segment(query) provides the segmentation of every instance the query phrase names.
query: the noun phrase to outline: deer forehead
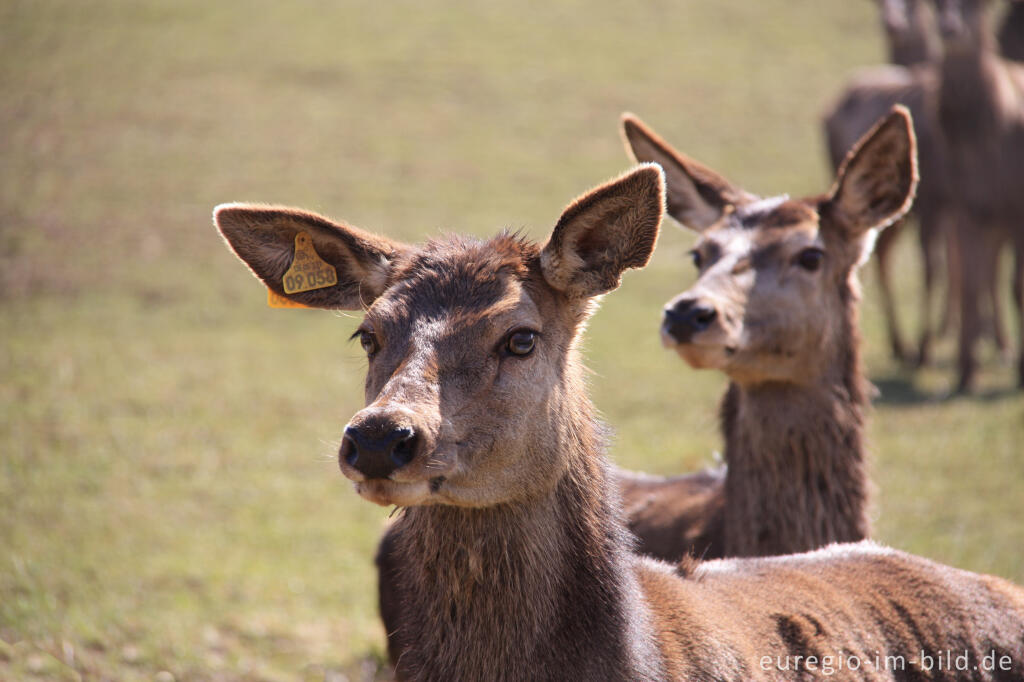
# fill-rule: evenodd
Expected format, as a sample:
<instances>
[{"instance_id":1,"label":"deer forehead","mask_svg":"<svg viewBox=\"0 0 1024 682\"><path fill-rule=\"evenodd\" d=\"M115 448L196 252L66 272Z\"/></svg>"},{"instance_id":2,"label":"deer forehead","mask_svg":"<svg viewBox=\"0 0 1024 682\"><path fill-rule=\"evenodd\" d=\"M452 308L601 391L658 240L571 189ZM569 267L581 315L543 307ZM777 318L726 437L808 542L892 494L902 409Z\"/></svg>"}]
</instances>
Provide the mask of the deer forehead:
<instances>
[{"instance_id":1,"label":"deer forehead","mask_svg":"<svg viewBox=\"0 0 1024 682\"><path fill-rule=\"evenodd\" d=\"M810 226L817 227L820 218L816 208L806 201L790 199L787 194L763 199L740 205L730 217L728 224L760 233L784 233L788 231L799 231Z\"/></svg>"},{"instance_id":2,"label":"deer forehead","mask_svg":"<svg viewBox=\"0 0 1024 682\"><path fill-rule=\"evenodd\" d=\"M440 308L432 314L421 315L411 310L406 322L413 345L429 344L456 356L475 352L482 347L488 349L500 337L517 328L527 328L537 332L542 331L543 323L539 308L526 289L518 281L510 280L502 296L490 302L473 305L454 304Z\"/></svg>"},{"instance_id":3,"label":"deer forehead","mask_svg":"<svg viewBox=\"0 0 1024 682\"><path fill-rule=\"evenodd\" d=\"M753 217L736 216L704 234L697 246L698 249L710 251L713 258L724 260L751 259L754 267L770 265L777 257L783 257L795 251L812 246L822 247L824 243L820 230L817 213L808 207L805 211L795 212L789 211L781 215L775 211L760 213Z\"/></svg>"},{"instance_id":4,"label":"deer forehead","mask_svg":"<svg viewBox=\"0 0 1024 682\"><path fill-rule=\"evenodd\" d=\"M489 352L493 344L509 331L520 327L542 332L543 317L531 287L513 271L501 267L485 277L478 269L472 267L460 272L458 268L444 267L426 271L419 271L413 279L400 281L377 300L367 312L366 321L381 336L385 343L405 355L428 353L439 360L449 358L467 362L471 356Z\"/></svg>"},{"instance_id":5,"label":"deer forehead","mask_svg":"<svg viewBox=\"0 0 1024 682\"><path fill-rule=\"evenodd\" d=\"M762 198L740 204L723 213L721 220L704 233L708 235L720 234L729 231L744 231L759 239L761 235L776 234L804 230L818 227L819 215L815 207L807 200L792 200L786 194L773 197Z\"/></svg>"},{"instance_id":6,"label":"deer forehead","mask_svg":"<svg viewBox=\"0 0 1024 682\"><path fill-rule=\"evenodd\" d=\"M389 276L389 286L371 310L387 308L393 312L402 309L422 315L438 314L453 309L482 310L494 305L508 293L509 286L531 278L538 259L538 247L512 234L502 234L484 242L457 236L429 242L425 245L402 255L395 263Z\"/></svg>"}]
</instances>

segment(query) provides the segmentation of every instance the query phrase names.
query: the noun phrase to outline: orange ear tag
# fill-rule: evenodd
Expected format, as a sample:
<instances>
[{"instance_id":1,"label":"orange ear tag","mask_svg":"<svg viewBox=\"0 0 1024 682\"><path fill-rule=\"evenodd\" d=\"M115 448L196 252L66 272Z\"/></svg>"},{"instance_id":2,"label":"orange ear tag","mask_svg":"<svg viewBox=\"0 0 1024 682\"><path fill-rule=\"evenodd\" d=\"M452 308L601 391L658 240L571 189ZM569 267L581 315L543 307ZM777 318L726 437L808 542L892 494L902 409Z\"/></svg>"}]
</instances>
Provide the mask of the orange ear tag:
<instances>
[{"instance_id":1,"label":"orange ear tag","mask_svg":"<svg viewBox=\"0 0 1024 682\"><path fill-rule=\"evenodd\" d=\"M329 287L337 284L337 277L335 268L327 263L319 257L314 248L311 236L305 232L299 232L295 239L295 251L292 263L282 279L282 283L285 293L291 294Z\"/></svg>"},{"instance_id":2,"label":"orange ear tag","mask_svg":"<svg viewBox=\"0 0 1024 682\"><path fill-rule=\"evenodd\" d=\"M319 257L315 250L311 236L306 232L299 232L295 238L295 250L292 263L282 278L282 286L286 294L300 293L336 285L338 280L335 268ZM277 308L304 308L309 307L279 295L268 289L268 305Z\"/></svg>"},{"instance_id":3,"label":"orange ear tag","mask_svg":"<svg viewBox=\"0 0 1024 682\"><path fill-rule=\"evenodd\" d=\"M309 308L309 306L297 302L280 295L268 288L267 291L267 303L270 308Z\"/></svg>"}]
</instances>

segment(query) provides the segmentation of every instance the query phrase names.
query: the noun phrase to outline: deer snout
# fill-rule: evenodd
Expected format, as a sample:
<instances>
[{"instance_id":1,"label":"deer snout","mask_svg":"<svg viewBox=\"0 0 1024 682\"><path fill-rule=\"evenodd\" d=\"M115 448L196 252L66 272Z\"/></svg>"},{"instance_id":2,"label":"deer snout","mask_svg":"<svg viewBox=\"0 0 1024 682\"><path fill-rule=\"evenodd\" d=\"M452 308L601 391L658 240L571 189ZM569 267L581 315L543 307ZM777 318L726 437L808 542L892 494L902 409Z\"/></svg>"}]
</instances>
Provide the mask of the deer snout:
<instances>
[{"instance_id":1,"label":"deer snout","mask_svg":"<svg viewBox=\"0 0 1024 682\"><path fill-rule=\"evenodd\" d=\"M376 414L356 422L355 420L346 427L339 451L339 462L344 470L346 464L356 470L367 479L387 479L396 470L408 464L415 458L420 437L413 425L398 423L387 415Z\"/></svg>"},{"instance_id":2,"label":"deer snout","mask_svg":"<svg viewBox=\"0 0 1024 682\"><path fill-rule=\"evenodd\" d=\"M714 307L704 303L695 298L682 298L671 302L664 310L662 329L663 336L667 337L676 343L688 343L694 335L707 329L717 319L717 311Z\"/></svg>"}]
</instances>

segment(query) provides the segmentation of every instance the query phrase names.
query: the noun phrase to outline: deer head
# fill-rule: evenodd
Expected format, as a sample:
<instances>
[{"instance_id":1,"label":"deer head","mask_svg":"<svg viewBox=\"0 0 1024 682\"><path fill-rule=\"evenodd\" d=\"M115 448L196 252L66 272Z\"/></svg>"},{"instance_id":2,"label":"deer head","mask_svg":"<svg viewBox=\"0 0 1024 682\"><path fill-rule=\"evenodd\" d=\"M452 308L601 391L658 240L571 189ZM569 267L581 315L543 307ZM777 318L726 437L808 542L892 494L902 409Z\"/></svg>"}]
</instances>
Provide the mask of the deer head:
<instances>
[{"instance_id":1,"label":"deer head","mask_svg":"<svg viewBox=\"0 0 1024 682\"><path fill-rule=\"evenodd\" d=\"M987 15L991 0L934 0L939 27L946 53L970 53L981 47L992 47L991 30L987 23Z\"/></svg>"},{"instance_id":2,"label":"deer head","mask_svg":"<svg viewBox=\"0 0 1024 682\"><path fill-rule=\"evenodd\" d=\"M664 179L660 168L649 163L579 198L566 209L543 248L507 232L484 242L454 237L412 247L296 209L237 204L217 207L213 219L230 247L270 289L308 306L366 311L355 334L367 355L366 406L344 428L338 464L362 496L377 503L403 506L437 504L478 507L528 498L551 489L566 469L567 446L580 435L573 431L573 416L585 404L575 353L576 337L599 296L617 287L624 270L645 266L655 245L664 205ZM310 235L317 254L337 271L337 284L290 295L282 284L298 233Z\"/></svg>"},{"instance_id":3,"label":"deer head","mask_svg":"<svg viewBox=\"0 0 1024 682\"><path fill-rule=\"evenodd\" d=\"M878 0L883 27L886 33L889 51L889 58L892 63L905 66L930 62L939 56L936 27L924 0Z\"/></svg>"},{"instance_id":4,"label":"deer head","mask_svg":"<svg viewBox=\"0 0 1024 682\"><path fill-rule=\"evenodd\" d=\"M664 309L661 333L665 345L676 350L692 367L721 369L740 385L774 381L806 383L826 372L832 346L842 341L851 298L858 296L854 272L870 253L876 231L894 222L910 208L917 181L915 142L908 111L898 106L851 150L839 170L833 187L823 196L794 200L784 196L762 199L739 188L715 172L677 152L634 116L624 115L623 126L628 149L637 160L660 162L666 171L668 214L700 235L691 253L700 276L693 286L670 301Z\"/></svg>"}]
</instances>

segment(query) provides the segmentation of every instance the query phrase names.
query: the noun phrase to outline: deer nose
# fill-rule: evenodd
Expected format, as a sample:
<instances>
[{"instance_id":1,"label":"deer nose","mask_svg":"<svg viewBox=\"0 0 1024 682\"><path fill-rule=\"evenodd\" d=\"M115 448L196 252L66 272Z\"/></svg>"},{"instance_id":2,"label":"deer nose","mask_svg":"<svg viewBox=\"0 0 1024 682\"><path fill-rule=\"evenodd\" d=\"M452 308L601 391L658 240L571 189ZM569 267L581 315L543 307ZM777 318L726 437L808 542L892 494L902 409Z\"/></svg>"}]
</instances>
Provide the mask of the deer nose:
<instances>
[{"instance_id":1,"label":"deer nose","mask_svg":"<svg viewBox=\"0 0 1024 682\"><path fill-rule=\"evenodd\" d=\"M716 308L702 304L696 299L682 299L664 308L663 328L672 338L681 343L689 342L693 335L707 329L717 317Z\"/></svg>"},{"instance_id":2,"label":"deer nose","mask_svg":"<svg viewBox=\"0 0 1024 682\"><path fill-rule=\"evenodd\" d=\"M387 479L393 471L406 465L414 458L418 439L417 435L413 428L406 426L396 426L382 419L381 421L365 422L357 426L351 425L346 427L338 457L361 473L368 479Z\"/></svg>"}]
</instances>

